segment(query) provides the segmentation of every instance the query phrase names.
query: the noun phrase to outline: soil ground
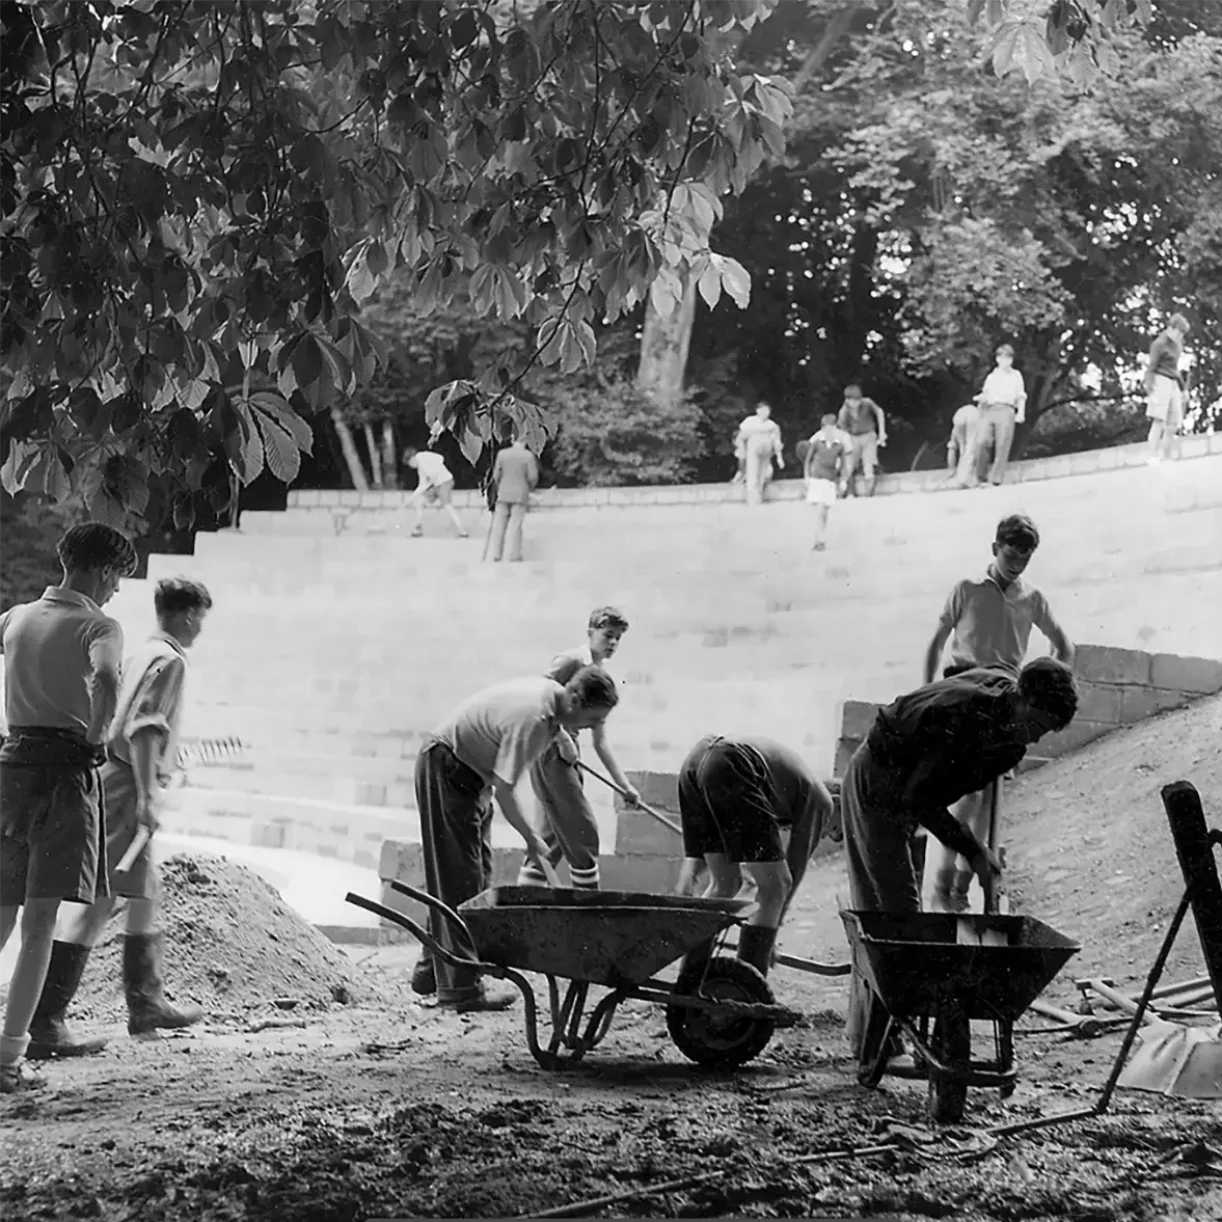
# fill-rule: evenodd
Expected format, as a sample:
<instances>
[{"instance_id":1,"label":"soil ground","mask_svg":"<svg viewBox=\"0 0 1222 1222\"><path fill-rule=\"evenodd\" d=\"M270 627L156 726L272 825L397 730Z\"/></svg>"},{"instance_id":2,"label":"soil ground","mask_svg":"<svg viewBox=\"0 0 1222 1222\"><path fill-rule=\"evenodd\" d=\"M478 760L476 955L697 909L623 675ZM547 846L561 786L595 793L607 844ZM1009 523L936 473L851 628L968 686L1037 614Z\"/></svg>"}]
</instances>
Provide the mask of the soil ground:
<instances>
[{"instance_id":1,"label":"soil ground","mask_svg":"<svg viewBox=\"0 0 1222 1222\"><path fill-rule=\"evenodd\" d=\"M104 1055L48 1067L49 1089L0 1105L0 1210L6 1219L344 1220L383 1217L508 1217L649 1187L655 1192L588 1212L605 1216L813 1216L1161 1222L1222 1217L1222 1115L1217 1106L1122 1090L1105 1116L996 1141L986 1126L1090 1106L1121 1042L1116 1034L1085 1041L1043 1032L1031 1015L1019 1025L1020 1086L1010 1099L973 1089L964 1126L933 1130L924 1119L924 1086L887 1078L876 1092L858 1088L842 1037L844 980L774 970L778 998L809 1015L807 1027L779 1033L757 1061L737 1074L710 1074L687 1063L670 1043L661 1009L630 1002L618 1015L604 1044L566 1074L541 1071L525 1049L522 1006L502 1015L459 1017L421 1003L404 987L415 947L349 948L347 965L303 923L298 931L271 891L231 886L236 868L207 859L166 869L175 904L206 907L214 942L170 967L178 994L207 1001L213 1016L202 1027L152 1043L131 1041L118 1026ZM1222 702L1214 700L1121 733L1014 783L1007 796L1011 905L1081 940L1084 948L1048 992L1072 1009L1076 976L1107 974L1130 987L1150 965L1182 886L1157 795L1162 783L1185 777L1198 784L1212 825L1222 824ZM843 888L840 858L817 860L783 937L784 949L827 962L846 955L835 896ZM253 971L231 961L227 980L209 971L215 960L258 954L248 929L273 920L286 964ZM1189 922L1168 971L1177 980L1203 972L1197 933ZM96 1021L121 1019L121 1000L102 981L82 999L82 1013ZM812 1156L883 1144L895 1147L877 1155L818 1162ZM95 971L114 980L112 949ZM716 1177L670 1189L666 1183L710 1173Z\"/></svg>"}]
</instances>

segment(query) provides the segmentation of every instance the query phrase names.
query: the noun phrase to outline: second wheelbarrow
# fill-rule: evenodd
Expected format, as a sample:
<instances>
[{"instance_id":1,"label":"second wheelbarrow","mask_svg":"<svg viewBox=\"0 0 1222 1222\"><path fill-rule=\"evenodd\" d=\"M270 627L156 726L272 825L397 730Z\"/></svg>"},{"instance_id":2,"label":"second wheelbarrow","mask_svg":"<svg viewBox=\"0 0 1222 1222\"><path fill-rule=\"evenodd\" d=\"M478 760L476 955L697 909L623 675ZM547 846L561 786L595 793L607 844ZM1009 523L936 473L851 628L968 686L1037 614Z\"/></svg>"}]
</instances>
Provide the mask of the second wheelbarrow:
<instances>
[{"instance_id":1,"label":"second wheelbarrow","mask_svg":"<svg viewBox=\"0 0 1222 1222\"><path fill-rule=\"evenodd\" d=\"M727 955L695 953L744 920L755 906L747 900L717 900L630 893L513 886L490 889L461 905L457 912L422 891L392 880L391 888L432 910L471 951L470 956L454 954L411 918L350 892L346 900L409 930L432 955L446 963L513 983L523 995L527 1041L533 1057L544 1068L559 1069L577 1062L606 1036L620 1002L631 998L665 1005L668 1030L678 1049L692 1061L714 1068L736 1068L759 1056L777 1028L796 1025L801 1015L777 1003L765 978L752 966ZM540 973L547 980L551 1030L544 1044L539 1037L538 1004L533 987L521 972ZM657 978L659 972L682 958L683 964L673 985ZM591 987L609 990L594 1006L583 1025Z\"/></svg>"},{"instance_id":2,"label":"second wheelbarrow","mask_svg":"<svg viewBox=\"0 0 1222 1222\"><path fill-rule=\"evenodd\" d=\"M929 1079L929 1115L936 1121L955 1124L963 1118L968 1086L1000 1088L1004 1096L1015 1088L1013 1024L1081 947L1046 924L1027 916L968 916L841 911L850 946L854 971L869 994L866 1025L858 1060L858 1079L865 1086L875 1087L885 1075ZM993 1022L996 1054L992 1060L974 1061L971 1056L971 1021ZM913 1045L913 1066L888 1066L900 1030ZM958 941L962 924L998 935L1002 945L982 945Z\"/></svg>"}]
</instances>

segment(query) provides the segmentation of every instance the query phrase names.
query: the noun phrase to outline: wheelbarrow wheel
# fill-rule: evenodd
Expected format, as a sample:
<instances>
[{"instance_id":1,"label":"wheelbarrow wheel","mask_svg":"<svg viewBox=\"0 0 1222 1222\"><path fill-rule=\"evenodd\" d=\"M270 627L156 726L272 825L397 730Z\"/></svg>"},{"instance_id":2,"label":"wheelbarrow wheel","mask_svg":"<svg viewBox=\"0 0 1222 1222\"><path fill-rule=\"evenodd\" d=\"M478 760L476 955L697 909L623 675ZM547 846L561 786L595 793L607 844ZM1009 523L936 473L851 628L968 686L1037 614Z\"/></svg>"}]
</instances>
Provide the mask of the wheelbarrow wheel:
<instances>
[{"instance_id":1,"label":"wheelbarrow wheel","mask_svg":"<svg viewBox=\"0 0 1222 1222\"><path fill-rule=\"evenodd\" d=\"M683 1055L698 1064L719 1069L737 1068L756 1058L766 1047L775 1030L775 1022L731 1013L722 1013L672 1005L667 1007L667 1027L673 1041ZM675 993L697 994L710 1002L727 1001L749 1004L775 1005L775 998L765 978L752 965L728 956L717 956L708 961L701 960L685 965L674 987Z\"/></svg>"},{"instance_id":2,"label":"wheelbarrow wheel","mask_svg":"<svg viewBox=\"0 0 1222 1222\"><path fill-rule=\"evenodd\" d=\"M966 1070L970 1060L971 1034L969 1018L956 1006L946 1006L933 1021L931 1041L933 1055L944 1064ZM928 1067L929 1078L927 1102L927 1109L930 1119L936 1123L955 1124L962 1120L966 1107L967 1082L955 1073L945 1074L930 1063Z\"/></svg>"}]
</instances>

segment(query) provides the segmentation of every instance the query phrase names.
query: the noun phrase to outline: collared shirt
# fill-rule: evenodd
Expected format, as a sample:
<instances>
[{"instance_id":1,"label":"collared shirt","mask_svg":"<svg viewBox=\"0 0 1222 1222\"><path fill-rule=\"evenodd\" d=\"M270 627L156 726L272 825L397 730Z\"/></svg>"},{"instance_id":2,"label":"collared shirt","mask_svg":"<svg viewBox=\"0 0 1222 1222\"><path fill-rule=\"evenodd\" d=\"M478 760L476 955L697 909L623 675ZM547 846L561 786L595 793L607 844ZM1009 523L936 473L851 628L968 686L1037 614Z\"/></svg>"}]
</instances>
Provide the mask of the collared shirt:
<instances>
[{"instance_id":1,"label":"collared shirt","mask_svg":"<svg viewBox=\"0 0 1222 1222\"><path fill-rule=\"evenodd\" d=\"M872 765L880 771L873 788L882 813L904 825L921 824L955 851L971 852L972 840L946 808L967 794L976 793L1018 765L1026 754L1026 745L1019 740L1015 724L1017 686L1011 677L1002 672L977 669L926 685L900 698L879 712L867 740Z\"/></svg>"},{"instance_id":2,"label":"collared shirt","mask_svg":"<svg viewBox=\"0 0 1222 1222\"><path fill-rule=\"evenodd\" d=\"M1017 677L1026 655L1032 627L1038 627L1050 640L1063 634L1042 592L1018 579L1003 589L991 568L981 580L963 579L952 589L939 620L941 628L953 631L951 654L953 666L1000 668Z\"/></svg>"},{"instance_id":3,"label":"collared shirt","mask_svg":"<svg viewBox=\"0 0 1222 1222\"><path fill-rule=\"evenodd\" d=\"M872 433L881 432L880 423L880 408L872 399L864 397L857 400L846 400L841 408L838 419L838 427L852 436L862 436Z\"/></svg>"},{"instance_id":4,"label":"collared shirt","mask_svg":"<svg viewBox=\"0 0 1222 1222\"><path fill-rule=\"evenodd\" d=\"M1183 352L1183 342L1178 332L1168 328L1157 337L1150 349L1146 378L1147 382L1155 376L1162 376L1178 381L1179 365Z\"/></svg>"},{"instance_id":5,"label":"collared shirt","mask_svg":"<svg viewBox=\"0 0 1222 1222\"><path fill-rule=\"evenodd\" d=\"M433 737L451 748L459 760L474 771L490 786L497 780L511 787L516 785L526 770L541 756L560 728L557 716L557 703L563 692L562 686L549 678L533 677L505 682L484 689L465 700L434 732Z\"/></svg>"},{"instance_id":6,"label":"collared shirt","mask_svg":"<svg viewBox=\"0 0 1222 1222\"><path fill-rule=\"evenodd\" d=\"M106 669L118 674L122 663L123 635L120 623L106 615L94 601L74 590L50 585L39 600L10 608L0 616L0 650L5 656L5 721L10 729L22 726L66 729L86 734L92 719L92 690L94 675Z\"/></svg>"},{"instance_id":7,"label":"collared shirt","mask_svg":"<svg viewBox=\"0 0 1222 1222\"><path fill-rule=\"evenodd\" d=\"M168 634L158 631L125 661L117 709L107 739L108 750L113 757L130 766L132 762L132 739L140 731L153 728L161 732L156 771L164 783L172 776L177 765L181 717L188 664L186 653L181 643Z\"/></svg>"},{"instance_id":8,"label":"collared shirt","mask_svg":"<svg viewBox=\"0 0 1222 1222\"><path fill-rule=\"evenodd\" d=\"M583 668L595 664L588 642L586 644L560 653L552 661L545 675L563 687ZM579 737L580 731L571 729L567 733L575 740ZM607 669L605 661L598 664L603 671Z\"/></svg>"},{"instance_id":9,"label":"collared shirt","mask_svg":"<svg viewBox=\"0 0 1222 1222\"><path fill-rule=\"evenodd\" d=\"M436 487L448 482L453 482L453 477L441 455L431 451L419 451L415 457L415 467L419 480L419 486L423 488Z\"/></svg>"},{"instance_id":10,"label":"collared shirt","mask_svg":"<svg viewBox=\"0 0 1222 1222\"><path fill-rule=\"evenodd\" d=\"M522 443L515 443L497 454L493 470L493 478L497 491L497 501L509 504L528 504L531 490L537 486L539 479L538 463L533 454Z\"/></svg>"},{"instance_id":11,"label":"collared shirt","mask_svg":"<svg viewBox=\"0 0 1222 1222\"><path fill-rule=\"evenodd\" d=\"M838 478L841 461L847 450L846 436L838 430L829 430L821 429L810 438L807 462L809 477L813 479L834 480Z\"/></svg>"},{"instance_id":12,"label":"collared shirt","mask_svg":"<svg viewBox=\"0 0 1222 1222\"><path fill-rule=\"evenodd\" d=\"M1022 374L1012 367L1007 369L995 368L986 378L983 385L980 405L981 409L996 406L1007 406L1018 410L1025 400L1025 384Z\"/></svg>"}]
</instances>

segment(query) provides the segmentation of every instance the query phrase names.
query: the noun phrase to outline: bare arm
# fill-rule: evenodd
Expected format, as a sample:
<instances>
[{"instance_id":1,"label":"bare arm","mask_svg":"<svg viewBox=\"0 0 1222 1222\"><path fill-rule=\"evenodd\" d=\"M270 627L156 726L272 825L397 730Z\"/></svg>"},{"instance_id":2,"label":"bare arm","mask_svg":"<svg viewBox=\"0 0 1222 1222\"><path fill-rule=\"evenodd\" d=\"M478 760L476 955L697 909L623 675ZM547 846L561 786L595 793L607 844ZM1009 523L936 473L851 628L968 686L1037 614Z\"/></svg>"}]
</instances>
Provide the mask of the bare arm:
<instances>
[{"instance_id":1,"label":"bare arm","mask_svg":"<svg viewBox=\"0 0 1222 1222\"><path fill-rule=\"evenodd\" d=\"M874 407L876 416L878 433L878 441L880 446L886 444L886 418L883 409L875 402Z\"/></svg>"},{"instance_id":2,"label":"bare arm","mask_svg":"<svg viewBox=\"0 0 1222 1222\"><path fill-rule=\"evenodd\" d=\"M91 716L86 738L92 744L99 745L103 744L117 709L120 686L120 673L117 666L103 665L94 671L91 684Z\"/></svg>"},{"instance_id":3,"label":"bare arm","mask_svg":"<svg viewBox=\"0 0 1222 1222\"><path fill-rule=\"evenodd\" d=\"M680 896L691 896L696 894L699 871L704 864L703 859L686 857L683 861L675 893Z\"/></svg>"},{"instance_id":4,"label":"bare arm","mask_svg":"<svg viewBox=\"0 0 1222 1222\"><path fill-rule=\"evenodd\" d=\"M829 792L823 784L816 779L813 800L801 818L792 828L787 856L787 862L791 876L790 890L782 908L781 919L783 923L808 867L812 855L818 844L822 829L832 815L833 801Z\"/></svg>"},{"instance_id":5,"label":"bare arm","mask_svg":"<svg viewBox=\"0 0 1222 1222\"><path fill-rule=\"evenodd\" d=\"M1041 598L1037 625L1047 638L1053 649L1053 655L1057 661L1072 667L1075 653L1073 644L1067 634L1053 615L1045 600Z\"/></svg>"},{"instance_id":6,"label":"bare arm","mask_svg":"<svg viewBox=\"0 0 1222 1222\"><path fill-rule=\"evenodd\" d=\"M515 788L499 778L495 778L492 787L495 798L507 822L522 838L526 846L527 856L537 860L539 844L537 837L525 817L516 799Z\"/></svg>"},{"instance_id":7,"label":"bare arm","mask_svg":"<svg viewBox=\"0 0 1222 1222\"><path fill-rule=\"evenodd\" d=\"M593 727L592 734L594 749L610 776L620 788L632 794L636 793L635 788L627 778L620 768L615 758L606 734L605 723Z\"/></svg>"},{"instance_id":8,"label":"bare arm","mask_svg":"<svg viewBox=\"0 0 1222 1222\"><path fill-rule=\"evenodd\" d=\"M945 647L950 637L952 629L944 623L940 623L926 650L924 669L924 681L927 685L935 680L940 666Z\"/></svg>"}]
</instances>

